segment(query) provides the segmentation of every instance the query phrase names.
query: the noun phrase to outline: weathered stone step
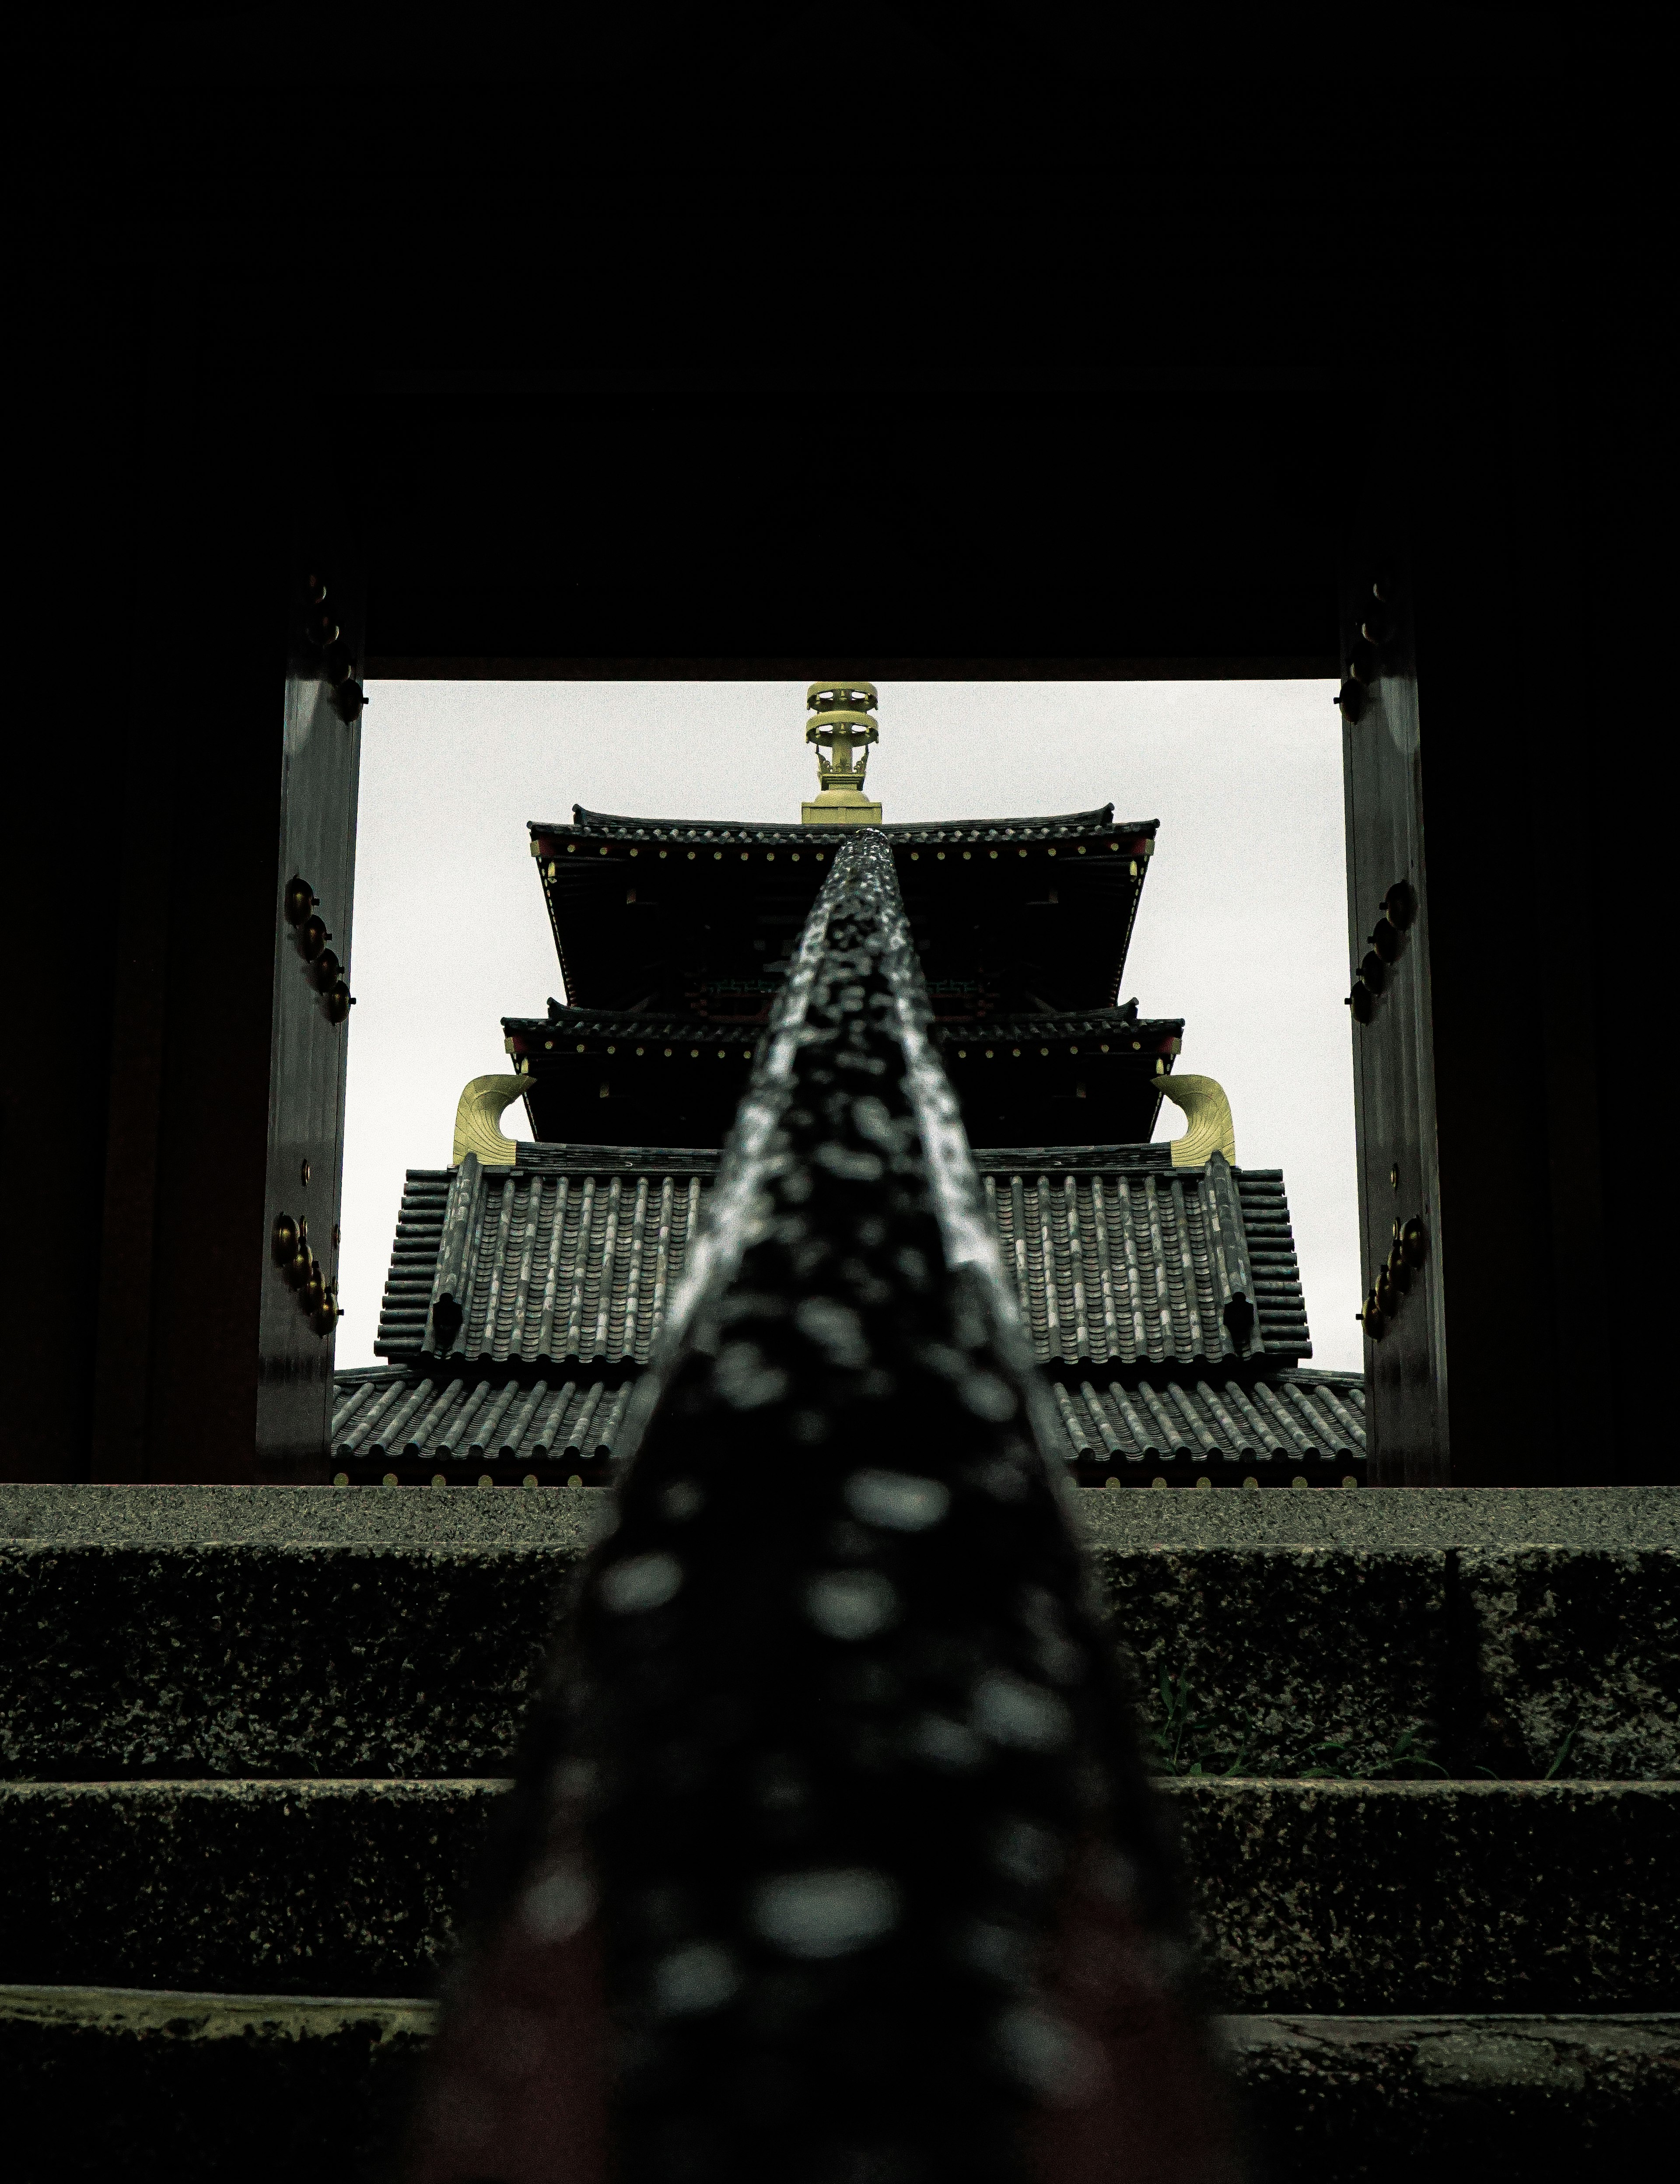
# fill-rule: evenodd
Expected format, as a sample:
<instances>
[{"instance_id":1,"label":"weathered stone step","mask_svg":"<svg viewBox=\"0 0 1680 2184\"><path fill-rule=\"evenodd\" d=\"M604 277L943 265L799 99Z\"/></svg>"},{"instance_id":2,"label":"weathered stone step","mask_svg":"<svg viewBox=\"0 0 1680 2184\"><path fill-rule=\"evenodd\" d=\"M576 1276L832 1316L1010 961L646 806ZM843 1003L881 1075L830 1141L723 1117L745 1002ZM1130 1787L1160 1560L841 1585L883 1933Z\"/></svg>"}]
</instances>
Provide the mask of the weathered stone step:
<instances>
[{"instance_id":1,"label":"weathered stone step","mask_svg":"<svg viewBox=\"0 0 1680 2184\"><path fill-rule=\"evenodd\" d=\"M426 1990L449 1947L450 1920L481 1843L498 1781L315 1781L8 1785L0 1789L0 1867L8 1876L0 1916L0 1981L377 1996Z\"/></svg>"},{"instance_id":2,"label":"weathered stone step","mask_svg":"<svg viewBox=\"0 0 1680 2184\"><path fill-rule=\"evenodd\" d=\"M450 1776L500 1771L512 1750L524 1698L576 1553L563 1546L373 1549L214 1543L162 1548L0 1542L0 1774L68 1780L131 1776Z\"/></svg>"},{"instance_id":3,"label":"weathered stone step","mask_svg":"<svg viewBox=\"0 0 1680 2184\"><path fill-rule=\"evenodd\" d=\"M1227 2017L1220 2025L1227 2053L1243 2090L1260 2178L1265 2184L1410 2184L1426 2172L1452 2184L1468 2179L1610 2179L1653 2172L1670 2162L1680 2120L1680 2016L1629 2014L1587 2017L1498 2015L1340 2017L1303 2014Z\"/></svg>"},{"instance_id":4,"label":"weathered stone step","mask_svg":"<svg viewBox=\"0 0 1680 2184\"><path fill-rule=\"evenodd\" d=\"M1680 1552L1527 1546L1453 1549L1415 1547L1115 1546L1104 1542L1093 1557L1112 1631L1133 1658L1148 1729L1160 1736L1159 1759L1181 1770L1201 1758L1204 1770L1288 1775L1328 1765L1341 1772L1393 1771L1403 1738L1445 1774L1530 1780L1552 1772L1603 1780L1680 1776Z\"/></svg>"},{"instance_id":5,"label":"weathered stone step","mask_svg":"<svg viewBox=\"0 0 1680 2184\"><path fill-rule=\"evenodd\" d=\"M1216 1988L1227 2008L1268 2011L1616 2010L1680 2008L1680 1894L1672 1881L1680 1784L1281 1781L1171 1782L1198 1930Z\"/></svg>"},{"instance_id":6,"label":"weathered stone step","mask_svg":"<svg viewBox=\"0 0 1680 2184\"><path fill-rule=\"evenodd\" d=\"M506 1763L531 1672L598 1505L590 1504L554 1537L390 1543L0 1541L0 1776L58 1780L153 1775L448 1775L497 1772ZM1172 1766L1288 1774L1324 1763L1327 1742L1343 1772L1388 1768L1405 1736L1449 1774L1644 1779L1680 1774L1680 1552L1651 1547L1161 1544L1081 1511L1113 1630L1136 1656L1144 1710ZM396 1517L429 1496L369 1496ZM474 1490L439 1490L438 1502L473 1502ZM582 1504L582 1494L524 1498Z\"/></svg>"},{"instance_id":7,"label":"weathered stone step","mask_svg":"<svg viewBox=\"0 0 1680 2184\"><path fill-rule=\"evenodd\" d=\"M1371 2011L1451 2009L1625 2010L1672 2007L1680 1997L1680 1894L1671 1884L1680 1785L1246 1782L1173 1783L1197 1924L1218 1998L1230 2009ZM425 1990L448 1947L449 1921L498 1786L464 1781L10 1785L0 1790L0 1866L8 1879L0 1980L373 1995Z\"/></svg>"},{"instance_id":8,"label":"weathered stone step","mask_svg":"<svg viewBox=\"0 0 1680 2184\"><path fill-rule=\"evenodd\" d=\"M433 2022L426 2002L42 1986L0 1988L0 2112L7 2115L6 2164L14 2184L59 2184L63 2179L96 2177L140 2184L294 2184L300 2176L320 2176L337 2184L385 2184Z\"/></svg>"},{"instance_id":9,"label":"weathered stone step","mask_svg":"<svg viewBox=\"0 0 1680 2184\"><path fill-rule=\"evenodd\" d=\"M394 2144L435 2015L428 2002L58 1987L0 1987L0 2099L10 2116L43 2119L42 2176L119 2175L136 2184L218 2184L232 2174L254 2184L319 2169L348 2184L380 2175ZM1610 2176L1671 2150L1680 2117L1680 2019L1633 2014L1586 2018L1505 2015L1410 2017L1238 2016L1220 2021L1221 2041L1247 2099L1260 2164L1269 2184L1334 2177L1341 2184L1389 2184L1429 2162L1444 2175Z\"/></svg>"},{"instance_id":10,"label":"weathered stone step","mask_svg":"<svg viewBox=\"0 0 1680 2184\"><path fill-rule=\"evenodd\" d=\"M376 1551L214 1546L164 1550L23 1546L0 1547L0 1769L16 1776L70 1778L133 1774L469 1774L497 1766L509 1750L525 1688L571 1557L558 1549ZM1638 1778L1680 1770L1680 1699L1672 1668L1680 1560L1667 1554L1534 1548L1478 1552L1145 1547L1106 1552L1100 1566L1115 1630L1138 1654L1146 1701L1158 1715L1160 1674L1185 1681L1198 1730L1181 1748L1285 1768L1332 1736L1349 1740L1355 1763L1377 1763L1410 1730L1454 1772L1480 1765L1510 1778L1544 1774L1566 1743L1569 1773Z\"/></svg>"},{"instance_id":11,"label":"weathered stone step","mask_svg":"<svg viewBox=\"0 0 1680 2184\"><path fill-rule=\"evenodd\" d=\"M0 1537L161 1546L208 1542L437 1546L576 1546L595 1537L604 1505L597 1491L445 1489L356 1489L0 1483ZM1247 1494L1080 1490L1075 1516L1093 1548L1149 1543L1200 1546L1318 1546L1367 1548L1559 1546L1604 1549L1680 1547L1680 1486L1574 1489L1519 1488Z\"/></svg>"}]
</instances>

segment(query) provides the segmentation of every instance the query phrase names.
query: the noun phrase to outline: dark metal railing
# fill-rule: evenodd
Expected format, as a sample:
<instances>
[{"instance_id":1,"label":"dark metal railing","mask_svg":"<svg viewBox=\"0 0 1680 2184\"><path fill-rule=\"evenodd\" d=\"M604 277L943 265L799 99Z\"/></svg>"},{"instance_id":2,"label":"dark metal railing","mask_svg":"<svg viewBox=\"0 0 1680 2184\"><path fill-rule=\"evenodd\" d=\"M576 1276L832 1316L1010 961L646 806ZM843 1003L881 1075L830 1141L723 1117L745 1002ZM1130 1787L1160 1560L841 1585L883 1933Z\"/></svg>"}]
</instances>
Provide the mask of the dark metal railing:
<instances>
[{"instance_id":1,"label":"dark metal railing","mask_svg":"<svg viewBox=\"0 0 1680 2184\"><path fill-rule=\"evenodd\" d=\"M559 1652L536 1708L433 2070L416 2176L544 2175L511 2159L542 2129L565 2134L578 2177L1000 2179L1057 2174L1058 2153L1102 2132L1146 2176L1153 2133L1170 2133L1177 2176L1225 2175L1193 2014L1182 1996L1182 1929L1110 1643L1100 1630L1070 1529L1046 1395L1024 1344L951 1090L928 1039L929 1009L885 840L863 829L845 841L803 933L662 1342L626 1420L614 1533L584 1569ZM518 2020L526 2063L512 2068L497 2026Z\"/></svg>"}]
</instances>

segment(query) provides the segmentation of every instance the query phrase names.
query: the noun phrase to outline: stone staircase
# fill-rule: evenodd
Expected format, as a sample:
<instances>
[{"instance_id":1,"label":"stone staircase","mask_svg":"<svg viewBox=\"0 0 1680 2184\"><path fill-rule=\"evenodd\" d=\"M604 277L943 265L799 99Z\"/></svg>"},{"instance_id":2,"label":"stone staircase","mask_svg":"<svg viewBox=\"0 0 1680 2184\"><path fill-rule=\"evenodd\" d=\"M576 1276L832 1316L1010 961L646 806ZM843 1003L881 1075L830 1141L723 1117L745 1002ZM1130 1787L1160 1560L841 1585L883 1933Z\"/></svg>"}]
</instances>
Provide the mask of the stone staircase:
<instances>
[{"instance_id":1,"label":"stone staircase","mask_svg":"<svg viewBox=\"0 0 1680 2184\"><path fill-rule=\"evenodd\" d=\"M1680 2114L1680 1896L1672 1879L1680 1801L1680 1490L1079 1495L1076 1509L1178 1819L1201 1945L1253 2125L1256 2175L1269 2180L1395 2178L1427 2159L1438 2173L1599 2174L1672 2146ZM7 1882L0 1968L0 2061L17 2176L377 2178L389 2164L464 1879L480 1842L556 1596L596 1529L595 1490L0 1487L0 1836Z\"/></svg>"}]
</instances>

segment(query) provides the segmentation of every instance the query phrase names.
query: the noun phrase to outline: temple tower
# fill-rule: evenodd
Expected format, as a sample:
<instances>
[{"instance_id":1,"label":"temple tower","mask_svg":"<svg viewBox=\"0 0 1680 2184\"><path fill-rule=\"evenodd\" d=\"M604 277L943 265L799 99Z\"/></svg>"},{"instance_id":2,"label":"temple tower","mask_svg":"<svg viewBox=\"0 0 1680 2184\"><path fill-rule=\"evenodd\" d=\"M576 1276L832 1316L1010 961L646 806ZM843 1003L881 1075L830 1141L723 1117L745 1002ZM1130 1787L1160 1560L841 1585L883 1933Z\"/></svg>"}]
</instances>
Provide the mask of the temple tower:
<instances>
[{"instance_id":1,"label":"temple tower","mask_svg":"<svg viewBox=\"0 0 1680 2184\"><path fill-rule=\"evenodd\" d=\"M1362 1377L1307 1369L1310 1345L1282 1175L1237 1164L1238 1129L1220 1086L1199 1074L1174 1081L1185 1025L1120 997L1126 955L1158 833L1154 820L1116 821L1112 804L1065 815L886 823L863 789L878 694L867 682L813 682L805 740L818 749L821 788L796 823L624 816L574 808L570 822L531 822L528 834L566 992L540 1016L503 1019L507 1071L472 1079L461 1095L449 1168L410 1171L376 1346L387 1366L341 1375L332 1442L345 1478L601 1479L715 1184L720 1157L819 893L847 844L834 827L878 829L923 977L933 1050L956 1098L1030 1348L1048 1379L1071 1475L1087 1484L1338 1484L1359 1479L1365 1462ZM1164 1095L1185 1112L1188 1128L1171 1144L1151 1141ZM504 1134L503 1112L523 1106L529 1138Z\"/></svg>"}]
</instances>

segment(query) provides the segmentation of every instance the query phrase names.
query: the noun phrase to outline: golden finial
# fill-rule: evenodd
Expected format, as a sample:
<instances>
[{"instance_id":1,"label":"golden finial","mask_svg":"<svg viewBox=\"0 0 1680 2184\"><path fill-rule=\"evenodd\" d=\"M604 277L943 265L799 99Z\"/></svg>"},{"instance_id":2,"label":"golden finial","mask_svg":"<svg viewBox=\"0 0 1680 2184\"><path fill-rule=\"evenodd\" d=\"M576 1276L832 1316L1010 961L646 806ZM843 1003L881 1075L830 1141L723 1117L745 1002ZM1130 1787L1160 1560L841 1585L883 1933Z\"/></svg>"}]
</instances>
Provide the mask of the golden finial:
<instances>
[{"instance_id":1,"label":"golden finial","mask_svg":"<svg viewBox=\"0 0 1680 2184\"><path fill-rule=\"evenodd\" d=\"M881 824L882 807L863 794L868 747L878 741L878 729L871 715L878 700L875 686L868 682L827 680L809 685L806 702L813 715L805 729L808 744L827 747L829 755L818 755L820 788L818 797L802 805L802 818L804 824Z\"/></svg>"}]
</instances>

